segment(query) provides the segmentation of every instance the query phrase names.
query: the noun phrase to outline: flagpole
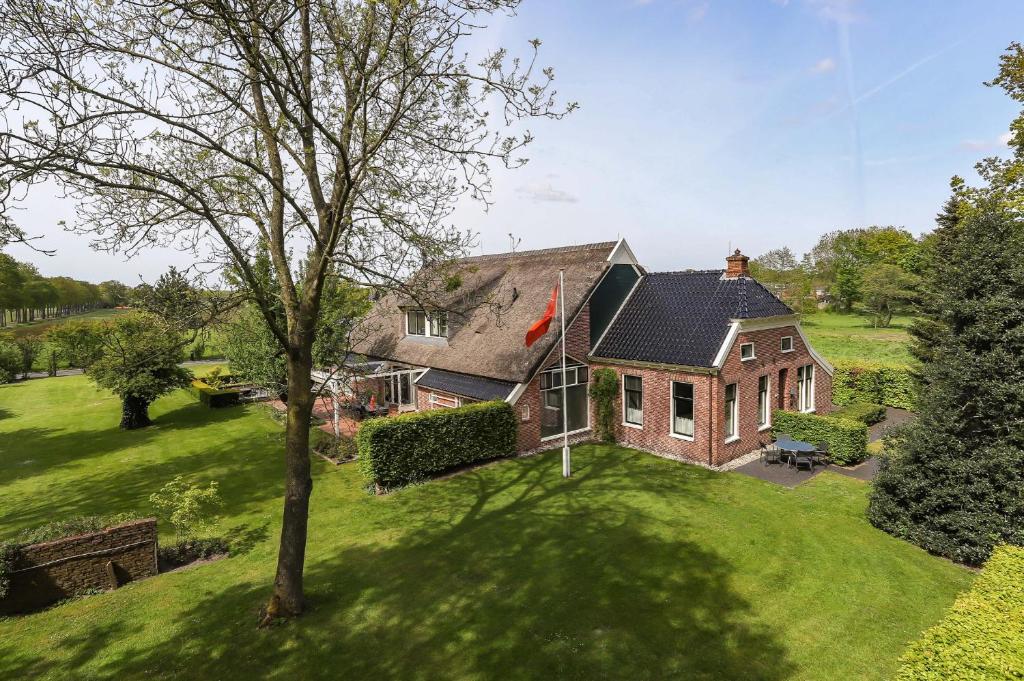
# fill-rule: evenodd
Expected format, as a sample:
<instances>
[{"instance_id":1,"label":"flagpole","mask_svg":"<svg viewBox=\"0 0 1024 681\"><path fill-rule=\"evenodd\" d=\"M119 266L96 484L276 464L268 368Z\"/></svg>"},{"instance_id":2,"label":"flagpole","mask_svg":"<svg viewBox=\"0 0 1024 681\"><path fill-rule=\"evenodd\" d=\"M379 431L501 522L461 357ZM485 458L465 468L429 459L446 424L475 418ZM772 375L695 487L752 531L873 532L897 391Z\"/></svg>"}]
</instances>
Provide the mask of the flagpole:
<instances>
[{"instance_id":1,"label":"flagpole","mask_svg":"<svg viewBox=\"0 0 1024 681\"><path fill-rule=\"evenodd\" d=\"M571 476L570 450L568 443L568 427L566 371L566 326L564 300L564 269L559 269L559 294L561 311L560 315L561 325L561 338L562 360L561 364L562 384L563 445L562 458L563 470L563 477L567 478Z\"/></svg>"}]
</instances>

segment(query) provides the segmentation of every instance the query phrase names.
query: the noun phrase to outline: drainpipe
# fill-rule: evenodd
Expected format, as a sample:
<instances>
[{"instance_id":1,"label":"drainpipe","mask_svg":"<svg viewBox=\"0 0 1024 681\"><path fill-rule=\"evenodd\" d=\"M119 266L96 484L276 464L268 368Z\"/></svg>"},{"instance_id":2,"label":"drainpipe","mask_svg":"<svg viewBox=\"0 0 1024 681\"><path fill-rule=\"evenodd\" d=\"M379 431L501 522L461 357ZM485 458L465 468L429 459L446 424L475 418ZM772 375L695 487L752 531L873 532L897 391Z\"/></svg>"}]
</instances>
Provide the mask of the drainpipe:
<instances>
[{"instance_id":1,"label":"drainpipe","mask_svg":"<svg viewBox=\"0 0 1024 681\"><path fill-rule=\"evenodd\" d=\"M708 412L709 416L708 433L708 465L713 467L713 445L714 405L712 394L713 381L717 380L717 375L710 375L708 382L708 403L709 407Z\"/></svg>"}]
</instances>

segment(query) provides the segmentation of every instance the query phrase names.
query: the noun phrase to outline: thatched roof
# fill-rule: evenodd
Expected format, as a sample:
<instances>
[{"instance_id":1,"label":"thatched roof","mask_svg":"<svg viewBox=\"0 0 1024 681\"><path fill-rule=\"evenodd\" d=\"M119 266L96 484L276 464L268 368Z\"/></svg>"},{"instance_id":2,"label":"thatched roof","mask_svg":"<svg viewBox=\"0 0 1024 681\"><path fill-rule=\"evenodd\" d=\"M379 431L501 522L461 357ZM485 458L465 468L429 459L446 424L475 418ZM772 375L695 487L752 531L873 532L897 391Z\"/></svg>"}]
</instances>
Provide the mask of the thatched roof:
<instances>
[{"instance_id":1,"label":"thatched roof","mask_svg":"<svg viewBox=\"0 0 1024 681\"><path fill-rule=\"evenodd\" d=\"M548 333L530 348L525 347L525 332L543 313L558 278L559 268L565 268L565 302L568 320L572 320L609 265L608 259L615 247L615 241L569 247L470 257L458 261L456 267L461 285L453 291L433 295L430 306L448 310L448 339L405 336L405 309L420 306L405 295L389 294L377 302L355 336L368 339L356 344L355 350L367 356L513 382L523 382L550 351L558 336L557 317Z\"/></svg>"}]
</instances>

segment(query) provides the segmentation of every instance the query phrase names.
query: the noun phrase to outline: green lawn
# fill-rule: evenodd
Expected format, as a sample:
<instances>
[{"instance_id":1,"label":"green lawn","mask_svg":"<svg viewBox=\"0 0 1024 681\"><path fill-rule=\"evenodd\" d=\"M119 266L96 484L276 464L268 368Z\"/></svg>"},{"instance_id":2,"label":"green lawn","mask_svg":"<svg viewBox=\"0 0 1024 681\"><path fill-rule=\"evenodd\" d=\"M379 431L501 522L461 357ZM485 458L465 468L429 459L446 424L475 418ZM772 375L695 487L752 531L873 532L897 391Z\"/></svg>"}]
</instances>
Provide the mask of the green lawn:
<instances>
[{"instance_id":1,"label":"green lawn","mask_svg":"<svg viewBox=\"0 0 1024 681\"><path fill-rule=\"evenodd\" d=\"M16 336L40 334L51 327L72 321L85 320L96 320L107 319L126 312L125 310L110 308L104 308L66 317L61 317L20 324L0 329L0 332L9 332Z\"/></svg>"},{"instance_id":2,"label":"green lawn","mask_svg":"<svg viewBox=\"0 0 1024 681\"><path fill-rule=\"evenodd\" d=\"M857 314L842 314L831 312L819 312L802 317L801 324L812 345L828 359L834 361L855 360L904 365L915 362L908 350L910 339L908 330L913 318L904 316L895 316L889 328L873 328L868 318Z\"/></svg>"},{"instance_id":3,"label":"green lawn","mask_svg":"<svg viewBox=\"0 0 1024 681\"><path fill-rule=\"evenodd\" d=\"M184 391L162 400L152 410L158 424L142 432L117 431L118 404L79 376L32 381L0 388L0 537L11 537L24 527L75 513L145 510L147 496L176 474L220 482L226 502L221 525L233 535L238 556L129 585L115 592L83 598L35 615L0 621L0 678L389 679L495 678L888 679L903 648L934 622L971 581L971 573L873 529L865 520L866 485L828 472L792 491L733 473L721 474L616 447L587 446L574 449L575 477L563 482L557 453L506 461L381 497L368 496L355 466L335 467L316 459L307 568L308 613L299 620L264 631L254 627L273 572L281 491L280 427L258 405L213 411L198 407Z\"/></svg>"}]
</instances>

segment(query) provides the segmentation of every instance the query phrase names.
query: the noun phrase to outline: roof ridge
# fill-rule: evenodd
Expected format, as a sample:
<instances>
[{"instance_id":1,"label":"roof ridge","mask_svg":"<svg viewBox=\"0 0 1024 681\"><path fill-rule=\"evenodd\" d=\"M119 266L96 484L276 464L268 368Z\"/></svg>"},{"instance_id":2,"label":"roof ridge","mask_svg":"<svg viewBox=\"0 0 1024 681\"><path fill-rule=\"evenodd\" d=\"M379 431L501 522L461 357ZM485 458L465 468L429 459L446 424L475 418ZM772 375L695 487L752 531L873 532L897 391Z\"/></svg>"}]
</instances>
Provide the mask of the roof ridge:
<instances>
[{"instance_id":1,"label":"roof ridge","mask_svg":"<svg viewBox=\"0 0 1024 681\"><path fill-rule=\"evenodd\" d=\"M605 242L596 242L567 246L556 247L523 251L514 251L476 255L457 259L461 262L464 262L515 257L523 257L561 253L566 253L579 252L593 250L599 250L605 248L613 248L617 242L611 241Z\"/></svg>"},{"instance_id":2,"label":"roof ridge","mask_svg":"<svg viewBox=\"0 0 1024 681\"><path fill-rule=\"evenodd\" d=\"M686 270L675 270L656 272L648 272L648 275L669 275L692 274L716 274L720 275L726 270L722 269L688 269Z\"/></svg>"}]
</instances>

